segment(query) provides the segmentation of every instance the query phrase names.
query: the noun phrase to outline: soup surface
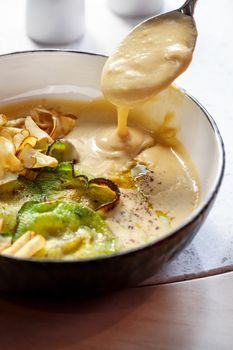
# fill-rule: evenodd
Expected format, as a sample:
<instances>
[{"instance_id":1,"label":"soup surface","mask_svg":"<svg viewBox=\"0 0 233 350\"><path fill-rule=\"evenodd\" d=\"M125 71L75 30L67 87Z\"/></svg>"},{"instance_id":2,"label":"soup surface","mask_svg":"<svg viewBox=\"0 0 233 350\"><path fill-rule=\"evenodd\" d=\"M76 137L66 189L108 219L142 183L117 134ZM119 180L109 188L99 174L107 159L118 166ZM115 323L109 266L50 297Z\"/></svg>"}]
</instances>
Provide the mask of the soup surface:
<instances>
[{"instance_id":1,"label":"soup surface","mask_svg":"<svg viewBox=\"0 0 233 350\"><path fill-rule=\"evenodd\" d=\"M90 101L81 101L52 98L39 98L35 100L22 101L1 107L0 141L5 150L0 155L1 159L0 172L0 208L1 230L0 250L2 254L20 257L30 257L76 259L112 254L136 247L163 236L182 222L197 206L199 198L199 185L193 164L182 145L176 139L176 128L166 127L166 121L170 121L173 116L168 114L163 125L155 131L145 126L145 116L132 110L129 117L128 132L125 137L119 136L116 128L117 112L113 105L102 99Z\"/></svg>"}]
</instances>

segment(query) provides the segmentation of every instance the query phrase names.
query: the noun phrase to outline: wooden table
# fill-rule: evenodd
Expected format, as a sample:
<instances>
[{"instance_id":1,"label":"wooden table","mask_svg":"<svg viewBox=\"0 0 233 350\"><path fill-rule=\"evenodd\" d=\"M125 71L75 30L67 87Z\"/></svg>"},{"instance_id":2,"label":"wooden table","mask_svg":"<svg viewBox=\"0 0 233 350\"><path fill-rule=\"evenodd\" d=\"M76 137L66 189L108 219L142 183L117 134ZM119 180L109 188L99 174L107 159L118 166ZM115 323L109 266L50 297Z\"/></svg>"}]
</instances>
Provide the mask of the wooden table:
<instances>
[{"instance_id":1,"label":"wooden table","mask_svg":"<svg viewBox=\"0 0 233 350\"><path fill-rule=\"evenodd\" d=\"M189 281L158 286L138 287L90 300L44 300L36 299L26 300L0 297L0 350L25 350L29 349L38 350L75 350L79 349L88 350L125 350L149 349L200 350L224 350L233 349L233 272L220 275Z\"/></svg>"}]
</instances>

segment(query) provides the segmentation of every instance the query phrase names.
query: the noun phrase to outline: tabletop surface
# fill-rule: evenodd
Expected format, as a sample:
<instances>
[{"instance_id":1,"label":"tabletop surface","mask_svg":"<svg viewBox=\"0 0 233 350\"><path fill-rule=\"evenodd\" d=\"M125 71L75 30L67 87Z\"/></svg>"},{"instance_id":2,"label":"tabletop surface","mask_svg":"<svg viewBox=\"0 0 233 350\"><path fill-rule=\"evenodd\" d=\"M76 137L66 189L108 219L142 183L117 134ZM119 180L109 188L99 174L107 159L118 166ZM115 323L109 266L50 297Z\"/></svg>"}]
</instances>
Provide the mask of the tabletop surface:
<instances>
[{"instance_id":1,"label":"tabletop surface","mask_svg":"<svg viewBox=\"0 0 233 350\"><path fill-rule=\"evenodd\" d=\"M162 286L138 287L87 300L68 299L47 299L13 298L0 296L0 346L1 350L115 350L232 350L232 332L233 306L232 302L233 272L186 282L174 283Z\"/></svg>"},{"instance_id":2,"label":"tabletop surface","mask_svg":"<svg viewBox=\"0 0 233 350\"><path fill-rule=\"evenodd\" d=\"M232 101L233 89L233 46L232 42L233 24L232 18L233 10L233 0L203 0L198 2L195 16L199 33L197 46L192 64L186 73L177 80L177 84L185 89L199 100L216 120L223 137L227 154L227 163L224 181L215 205L205 223L193 241L175 260L163 267L161 271L143 284L147 285L191 278L215 273L224 270L231 270L233 262L233 226L232 213L233 193L232 189L233 161L233 150L232 143L233 121ZM86 31L83 39L62 48L93 52L109 55L117 44L140 19L128 19L117 16L110 11L105 0L86 0ZM8 0L0 2L0 53L23 50L44 48L29 39L25 32L25 0ZM182 0L165 0L163 11L182 5Z\"/></svg>"}]
</instances>

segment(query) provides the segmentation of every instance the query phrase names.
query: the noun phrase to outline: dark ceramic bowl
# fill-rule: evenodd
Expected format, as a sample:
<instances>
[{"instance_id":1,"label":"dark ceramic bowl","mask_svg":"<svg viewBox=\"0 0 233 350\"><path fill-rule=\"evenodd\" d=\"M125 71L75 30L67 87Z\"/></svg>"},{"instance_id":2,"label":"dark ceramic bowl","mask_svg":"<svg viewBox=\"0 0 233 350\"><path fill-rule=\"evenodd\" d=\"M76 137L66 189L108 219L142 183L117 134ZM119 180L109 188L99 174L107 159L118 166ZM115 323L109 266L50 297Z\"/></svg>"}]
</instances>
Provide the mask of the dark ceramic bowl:
<instances>
[{"instance_id":1,"label":"dark ceramic bowl","mask_svg":"<svg viewBox=\"0 0 233 350\"><path fill-rule=\"evenodd\" d=\"M203 223L214 202L222 180L224 169L224 149L222 140L215 123L206 110L193 98L177 89L169 89L162 94L160 103L147 107L150 118L150 111L156 111L156 118L162 118L167 111L173 111L176 115L175 122L180 123L181 127L178 137L187 149L196 166L199 176L202 192L202 197L197 209L177 228L162 238L140 247L114 256L96 258L79 261L50 261L35 259L22 260L15 258L0 256L0 290L9 291L41 291L87 293L95 293L134 285L153 275L159 267L180 252L192 239ZM85 53L65 51L48 50L16 53L0 56L0 74L1 78L0 97L1 103L33 95L50 94L56 94L69 95L69 97L96 96L100 95L99 86L100 75L106 57ZM153 125L153 116L150 121Z\"/></svg>"}]
</instances>

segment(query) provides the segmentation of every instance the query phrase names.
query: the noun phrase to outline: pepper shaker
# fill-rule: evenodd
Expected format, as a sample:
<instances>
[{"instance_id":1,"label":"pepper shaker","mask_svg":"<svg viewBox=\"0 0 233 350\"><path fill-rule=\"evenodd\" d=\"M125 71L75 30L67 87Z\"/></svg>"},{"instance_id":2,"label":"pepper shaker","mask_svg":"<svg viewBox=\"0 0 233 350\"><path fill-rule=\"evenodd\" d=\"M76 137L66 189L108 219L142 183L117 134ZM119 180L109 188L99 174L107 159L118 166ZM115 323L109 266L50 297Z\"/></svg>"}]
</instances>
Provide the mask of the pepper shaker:
<instances>
[{"instance_id":1,"label":"pepper shaker","mask_svg":"<svg viewBox=\"0 0 233 350\"><path fill-rule=\"evenodd\" d=\"M29 37L38 42L46 44L67 44L80 38L84 32L84 25L85 5L84 0L27 0L26 13L26 30Z\"/></svg>"}]
</instances>

